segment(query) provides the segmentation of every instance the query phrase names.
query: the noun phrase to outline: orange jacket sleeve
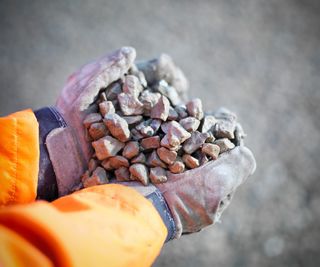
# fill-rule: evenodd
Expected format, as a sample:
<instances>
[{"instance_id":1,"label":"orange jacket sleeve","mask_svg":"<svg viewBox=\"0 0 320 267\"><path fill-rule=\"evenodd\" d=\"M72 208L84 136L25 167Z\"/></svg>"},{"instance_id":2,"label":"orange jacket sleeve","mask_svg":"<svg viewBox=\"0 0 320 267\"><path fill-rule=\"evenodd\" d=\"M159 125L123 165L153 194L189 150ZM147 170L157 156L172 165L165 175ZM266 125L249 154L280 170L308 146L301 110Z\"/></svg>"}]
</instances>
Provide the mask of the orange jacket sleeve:
<instances>
[{"instance_id":1,"label":"orange jacket sleeve","mask_svg":"<svg viewBox=\"0 0 320 267\"><path fill-rule=\"evenodd\" d=\"M27 204L11 205L0 208L0 266L150 266L159 253L167 234L167 230L160 216L151 203L141 195L131 188L119 185L104 185L89 188L59 199L51 203L40 201ZM1 205L29 202L35 199L37 180L39 154L38 145L38 124L31 111L24 111L9 116L0 120L1 139L0 148L0 193Z\"/></svg>"}]
</instances>

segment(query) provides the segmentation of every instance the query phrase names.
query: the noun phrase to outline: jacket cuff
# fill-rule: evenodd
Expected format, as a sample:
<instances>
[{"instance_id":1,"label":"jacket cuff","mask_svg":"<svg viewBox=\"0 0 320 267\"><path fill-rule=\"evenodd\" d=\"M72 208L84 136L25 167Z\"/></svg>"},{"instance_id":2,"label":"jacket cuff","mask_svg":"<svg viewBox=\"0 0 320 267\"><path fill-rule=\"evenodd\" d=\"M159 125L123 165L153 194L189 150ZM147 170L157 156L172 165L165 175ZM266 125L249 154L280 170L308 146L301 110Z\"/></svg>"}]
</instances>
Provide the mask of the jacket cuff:
<instances>
[{"instance_id":1,"label":"jacket cuff","mask_svg":"<svg viewBox=\"0 0 320 267\"><path fill-rule=\"evenodd\" d=\"M55 172L54 172L52 163L49 157L48 150L46 146L46 138L49 133L54 129L59 128L65 128L67 125L63 118L57 110L53 107L45 107L35 111L34 112L39 124L39 138L40 152L39 169L38 182L37 195L37 199L42 199L46 200L51 201L58 198L58 190Z\"/></svg>"}]
</instances>

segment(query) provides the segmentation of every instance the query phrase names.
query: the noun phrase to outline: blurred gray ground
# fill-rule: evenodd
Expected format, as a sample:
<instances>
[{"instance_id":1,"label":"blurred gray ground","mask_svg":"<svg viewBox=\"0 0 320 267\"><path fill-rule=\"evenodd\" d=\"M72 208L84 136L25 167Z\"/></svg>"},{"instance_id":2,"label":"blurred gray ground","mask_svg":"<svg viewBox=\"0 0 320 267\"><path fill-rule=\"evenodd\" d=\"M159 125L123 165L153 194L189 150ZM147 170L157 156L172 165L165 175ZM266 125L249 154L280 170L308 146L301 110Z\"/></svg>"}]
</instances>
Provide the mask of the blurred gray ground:
<instances>
[{"instance_id":1,"label":"blurred gray ground","mask_svg":"<svg viewBox=\"0 0 320 267\"><path fill-rule=\"evenodd\" d=\"M256 173L241 187L229 209L225 213L220 224L166 245L154 266L263 266L320 266L320 225L320 176L319 172L320 142L320 1L259 0L209 1L154 1L11 1L0 1L0 115L28 107L35 108L53 104L68 75L83 64L123 45L133 45L137 50L139 59L150 58L164 51L170 54L186 73L191 85L190 95L203 98L205 109L212 109L224 105L237 113L248 135L247 144L255 153L258 165Z\"/></svg>"}]
</instances>

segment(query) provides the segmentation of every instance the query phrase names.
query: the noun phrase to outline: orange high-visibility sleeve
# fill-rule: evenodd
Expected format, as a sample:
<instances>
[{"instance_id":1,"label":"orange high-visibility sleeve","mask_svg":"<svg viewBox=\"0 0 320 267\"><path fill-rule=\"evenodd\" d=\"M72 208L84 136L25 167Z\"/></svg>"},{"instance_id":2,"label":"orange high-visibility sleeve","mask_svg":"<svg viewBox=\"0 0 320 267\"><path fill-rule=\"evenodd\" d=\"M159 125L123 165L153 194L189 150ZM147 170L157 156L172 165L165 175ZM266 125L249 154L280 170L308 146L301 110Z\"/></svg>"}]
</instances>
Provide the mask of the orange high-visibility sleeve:
<instances>
[{"instance_id":1,"label":"orange high-visibility sleeve","mask_svg":"<svg viewBox=\"0 0 320 267\"><path fill-rule=\"evenodd\" d=\"M2 256L7 250L13 263L20 262L27 266L49 266L50 262L53 266L125 266L138 267L150 266L158 255L167 235L167 230L158 212L149 201L133 189L122 185L110 184L85 189L59 199L51 203L40 201L31 204L6 207L0 209L0 237L5 228L4 235L10 235L10 238L0 238L0 267L3 263ZM39 261L34 265L39 253L40 253ZM4 260L10 261L7 256Z\"/></svg>"},{"instance_id":2,"label":"orange high-visibility sleeve","mask_svg":"<svg viewBox=\"0 0 320 267\"><path fill-rule=\"evenodd\" d=\"M6 117L0 118L0 202L0 206L17 203L25 203L33 201L36 197L39 163L39 135L38 130L39 128L37 120L34 114L31 110L25 110L10 115Z\"/></svg>"}]
</instances>

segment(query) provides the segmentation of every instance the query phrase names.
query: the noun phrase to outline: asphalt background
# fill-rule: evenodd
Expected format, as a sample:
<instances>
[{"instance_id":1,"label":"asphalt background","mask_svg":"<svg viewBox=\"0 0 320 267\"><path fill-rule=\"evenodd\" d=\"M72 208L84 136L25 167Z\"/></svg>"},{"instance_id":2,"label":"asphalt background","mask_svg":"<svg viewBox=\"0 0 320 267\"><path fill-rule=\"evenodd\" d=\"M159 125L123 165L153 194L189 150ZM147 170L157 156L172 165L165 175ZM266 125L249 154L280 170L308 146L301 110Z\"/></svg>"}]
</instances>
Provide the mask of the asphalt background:
<instances>
[{"instance_id":1,"label":"asphalt background","mask_svg":"<svg viewBox=\"0 0 320 267\"><path fill-rule=\"evenodd\" d=\"M152 58L162 52L169 53L186 74L191 84L190 95L202 98L206 109L213 109L223 105L236 112L248 135L246 143L255 153L258 165L256 173L240 189L222 219L222 223L165 245L154 266L217 266L221 267L240 266L320 266L320 193L320 146L320 51L320 1L287 0L181 1L15 1L0 1L0 116L28 107L33 109L53 104L68 75L80 66L89 61L124 45L134 46L137 50L139 59Z\"/></svg>"}]
</instances>

